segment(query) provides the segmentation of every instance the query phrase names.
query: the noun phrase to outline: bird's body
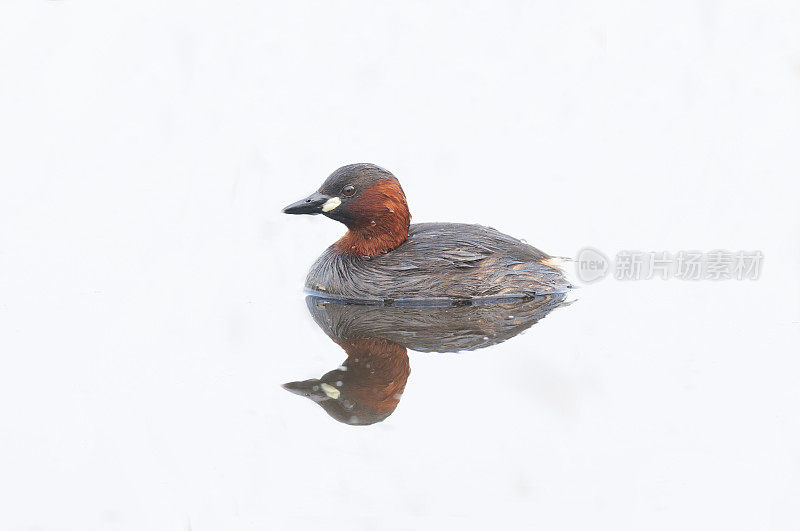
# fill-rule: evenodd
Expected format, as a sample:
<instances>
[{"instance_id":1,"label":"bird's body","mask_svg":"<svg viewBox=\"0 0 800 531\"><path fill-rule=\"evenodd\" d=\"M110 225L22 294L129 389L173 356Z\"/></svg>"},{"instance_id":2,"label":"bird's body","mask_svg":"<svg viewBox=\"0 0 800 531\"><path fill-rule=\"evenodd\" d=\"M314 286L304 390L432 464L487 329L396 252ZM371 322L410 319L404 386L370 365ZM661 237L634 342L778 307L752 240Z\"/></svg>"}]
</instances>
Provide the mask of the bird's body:
<instances>
[{"instance_id":1,"label":"bird's body","mask_svg":"<svg viewBox=\"0 0 800 531\"><path fill-rule=\"evenodd\" d=\"M395 249L368 259L356 255L338 252L336 245L329 247L312 266L306 280L306 288L314 293L358 301L460 300L493 297L525 297L567 290L570 286L559 269L553 265L549 255L519 240L491 228L478 225L450 223L422 223L410 225L407 239Z\"/></svg>"}]
</instances>

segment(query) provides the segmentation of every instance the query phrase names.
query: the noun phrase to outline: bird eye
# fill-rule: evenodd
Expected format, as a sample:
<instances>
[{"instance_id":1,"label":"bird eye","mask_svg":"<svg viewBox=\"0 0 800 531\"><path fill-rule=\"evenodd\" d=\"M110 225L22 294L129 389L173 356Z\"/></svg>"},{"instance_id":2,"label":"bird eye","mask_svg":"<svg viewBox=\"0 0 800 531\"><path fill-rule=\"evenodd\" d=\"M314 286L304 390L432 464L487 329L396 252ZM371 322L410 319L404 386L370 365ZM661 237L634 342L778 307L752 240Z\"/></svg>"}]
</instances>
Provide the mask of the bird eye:
<instances>
[{"instance_id":1,"label":"bird eye","mask_svg":"<svg viewBox=\"0 0 800 531\"><path fill-rule=\"evenodd\" d=\"M348 185L343 188L342 193L343 195L347 197L351 197L355 192L355 188L351 185Z\"/></svg>"}]
</instances>

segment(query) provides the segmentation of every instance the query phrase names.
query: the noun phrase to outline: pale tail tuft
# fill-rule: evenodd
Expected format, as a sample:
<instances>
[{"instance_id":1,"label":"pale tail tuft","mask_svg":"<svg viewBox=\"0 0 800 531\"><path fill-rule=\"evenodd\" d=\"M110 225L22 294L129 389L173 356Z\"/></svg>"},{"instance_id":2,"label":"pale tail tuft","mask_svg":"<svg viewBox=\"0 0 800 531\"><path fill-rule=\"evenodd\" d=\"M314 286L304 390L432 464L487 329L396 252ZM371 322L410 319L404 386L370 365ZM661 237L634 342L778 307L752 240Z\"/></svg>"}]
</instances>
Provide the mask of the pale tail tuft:
<instances>
[{"instance_id":1,"label":"pale tail tuft","mask_svg":"<svg viewBox=\"0 0 800 531\"><path fill-rule=\"evenodd\" d=\"M559 269L567 262L571 262L573 259L566 257L550 257L541 261L541 263L547 266L552 268Z\"/></svg>"}]
</instances>

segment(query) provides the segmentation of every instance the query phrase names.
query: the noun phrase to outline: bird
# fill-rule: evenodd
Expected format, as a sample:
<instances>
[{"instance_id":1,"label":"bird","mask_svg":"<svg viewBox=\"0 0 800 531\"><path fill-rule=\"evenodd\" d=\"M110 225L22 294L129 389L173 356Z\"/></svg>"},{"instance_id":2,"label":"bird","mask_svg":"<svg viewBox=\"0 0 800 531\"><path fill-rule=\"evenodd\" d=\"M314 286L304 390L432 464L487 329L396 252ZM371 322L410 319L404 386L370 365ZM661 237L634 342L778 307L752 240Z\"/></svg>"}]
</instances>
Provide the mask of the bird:
<instances>
[{"instance_id":1,"label":"bird","mask_svg":"<svg viewBox=\"0 0 800 531\"><path fill-rule=\"evenodd\" d=\"M285 214L320 214L344 224L348 228L344 236L327 248L312 266L306 278L305 289L310 294L359 303L388 304L407 302L462 304L480 300L516 298L563 292L573 288L561 269L562 259L550 255L518 239L487 226L461 223L410 223L411 216L406 197L398 179L388 170L371 163L358 163L340 167L327 178L316 192L283 208ZM453 191L448 200L462 200Z\"/></svg>"}]
</instances>

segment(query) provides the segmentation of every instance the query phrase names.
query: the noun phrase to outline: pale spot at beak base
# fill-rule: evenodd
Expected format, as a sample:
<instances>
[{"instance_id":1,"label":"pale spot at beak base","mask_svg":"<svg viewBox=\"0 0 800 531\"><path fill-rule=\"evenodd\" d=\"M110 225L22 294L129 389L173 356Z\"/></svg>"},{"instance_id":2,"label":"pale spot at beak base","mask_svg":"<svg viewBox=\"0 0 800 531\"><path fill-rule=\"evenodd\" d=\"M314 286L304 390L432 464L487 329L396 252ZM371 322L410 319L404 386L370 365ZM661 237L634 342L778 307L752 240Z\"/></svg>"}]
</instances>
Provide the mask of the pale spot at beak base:
<instances>
[{"instance_id":1,"label":"pale spot at beak base","mask_svg":"<svg viewBox=\"0 0 800 531\"><path fill-rule=\"evenodd\" d=\"M341 199L338 197L332 197L325 202L322 206L322 212L328 212L338 207L341 203Z\"/></svg>"}]
</instances>

